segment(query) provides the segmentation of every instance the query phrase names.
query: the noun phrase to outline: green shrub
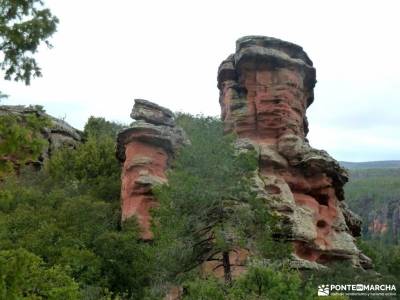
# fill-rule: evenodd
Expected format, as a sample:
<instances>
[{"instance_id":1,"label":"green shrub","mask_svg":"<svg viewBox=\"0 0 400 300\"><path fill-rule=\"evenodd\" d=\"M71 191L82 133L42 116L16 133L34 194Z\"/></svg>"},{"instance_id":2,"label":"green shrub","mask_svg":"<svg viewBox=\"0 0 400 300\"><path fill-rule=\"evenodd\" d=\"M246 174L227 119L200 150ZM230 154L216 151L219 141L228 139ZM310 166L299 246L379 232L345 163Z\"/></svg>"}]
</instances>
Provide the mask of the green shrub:
<instances>
[{"instance_id":1,"label":"green shrub","mask_svg":"<svg viewBox=\"0 0 400 300\"><path fill-rule=\"evenodd\" d=\"M47 118L38 116L33 113L25 116L10 115L4 115L0 116L0 180L6 176L14 173L14 171L18 171L20 167L25 165L28 161L37 161L44 148L48 143L41 133L44 128L50 126L50 122Z\"/></svg>"},{"instance_id":2,"label":"green shrub","mask_svg":"<svg viewBox=\"0 0 400 300\"><path fill-rule=\"evenodd\" d=\"M73 279L68 276L62 268L56 265L50 267L46 267L41 259L37 256L23 249L15 249L17 250L0 251L0 299L36 299L71 300L80 298L78 284Z\"/></svg>"}]
</instances>

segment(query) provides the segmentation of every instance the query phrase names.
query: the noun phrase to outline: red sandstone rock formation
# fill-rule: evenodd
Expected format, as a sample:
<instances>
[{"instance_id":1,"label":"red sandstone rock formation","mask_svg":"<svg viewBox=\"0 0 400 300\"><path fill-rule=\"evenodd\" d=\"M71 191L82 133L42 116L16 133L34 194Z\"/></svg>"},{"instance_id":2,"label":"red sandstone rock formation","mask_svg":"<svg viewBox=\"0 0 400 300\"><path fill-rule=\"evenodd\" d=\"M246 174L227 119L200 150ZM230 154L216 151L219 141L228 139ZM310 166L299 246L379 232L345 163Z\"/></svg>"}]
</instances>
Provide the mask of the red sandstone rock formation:
<instances>
[{"instance_id":1,"label":"red sandstone rock formation","mask_svg":"<svg viewBox=\"0 0 400 300\"><path fill-rule=\"evenodd\" d=\"M131 117L137 120L127 129L119 133L117 143L117 157L123 164L121 178L122 182L121 191L122 221L132 216L136 216L139 224L142 230L142 239L147 240L152 239L153 235L150 229L151 223L149 210L157 204L151 190L154 185L165 183L166 181L165 173L169 165L169 161L173 156L178 147L187 143L184 132L181 128L175 126L174 116L171 111L146 100L136 99L131 115Z\"/></svg>"},{"instance_id":2,"label":"red sandstone rock formation","mask_svg":"<svg viewBox=\"0 0 400 300\"><path fill-rule=\"evenodd\" d=\"M370 262L355 245L353 236L360 235L360 219L342 203L344 199L343 185L347 182L348 178L346 171L324 151L313 149L307 142L308 124L305 111L314 100L313 89L316 82L316 73L311 60L300 46L278 39L260 36L249 36L238 39L235 53L231 55L220 65L218 73L218 87L220 91L220 104L226 132L235 132L239 137L237 144L238 150L255 149L259 156L259 172L255 180L259 197L263 198L268 206L290 225L290 233L287 237L294 245L293 263L299 268L319 268L327 262L339 260L350 260L354 265L368 267Z\"/></svg>"}]
</instances>

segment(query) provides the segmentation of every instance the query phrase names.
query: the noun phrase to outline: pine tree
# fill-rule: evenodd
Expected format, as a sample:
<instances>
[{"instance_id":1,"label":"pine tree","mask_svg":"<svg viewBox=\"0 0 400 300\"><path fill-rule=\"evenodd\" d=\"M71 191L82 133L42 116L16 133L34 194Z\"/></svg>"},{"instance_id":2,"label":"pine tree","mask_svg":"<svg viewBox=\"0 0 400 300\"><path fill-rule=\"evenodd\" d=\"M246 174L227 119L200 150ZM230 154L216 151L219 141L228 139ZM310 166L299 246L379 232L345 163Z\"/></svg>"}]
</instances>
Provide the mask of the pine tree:
<instances>
[{"instance_id":1,"label":"pine tree","mask_svg":"<svg viewBox=\"0 0 400 300\"><path fill-rule=\"evenodd\" d=\"M191 145L182 149L173 164L172 169L168 174L168 184L156 189L156 196L160 203L160 208L155 213L156 232L159 239L155 238L161 252L159 258L163 261L159 264L164 266L171 278L175 276L189 271L206 261L218 261L223 268L225 281L229 284L232 279L229 253L236 249L246 247L246 233L248 221L253 217L250 207L250 202L254 197L249 184L257 164L255 156L251 154L237 154L233 145L235 136L223 136L223 127L221 122L215 118L201 117L194 118L187 115L181 115L178 119L178 123L185 129L191 141Z\"/></svg>"}]
</instances>

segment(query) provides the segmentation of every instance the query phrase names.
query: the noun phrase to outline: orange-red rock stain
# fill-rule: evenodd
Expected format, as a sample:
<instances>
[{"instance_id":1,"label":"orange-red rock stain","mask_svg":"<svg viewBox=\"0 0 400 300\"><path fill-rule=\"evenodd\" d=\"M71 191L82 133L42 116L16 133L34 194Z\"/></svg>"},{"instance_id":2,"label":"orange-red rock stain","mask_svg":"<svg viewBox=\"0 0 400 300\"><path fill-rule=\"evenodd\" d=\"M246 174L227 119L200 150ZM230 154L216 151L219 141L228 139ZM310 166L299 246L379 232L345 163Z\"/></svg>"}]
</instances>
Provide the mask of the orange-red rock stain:
<instances>
[{"instance_id":1,"label":"orange-red rock stain","mask_svg":"<svg viewBox=\"0 0 400 300\"><path fill-rule=\"evenodd\" d=\"M242 138L249 138L257 143L276 144L280 136L290 133L301 137L305 137L304 128L304 121L308 95L304 92L302 75L295 70L287 69L270 69L264 66L248 67L244 66L241 71L239 82L246 90L247 111L239 116L232 116L230 106L234 94L230 86L226 85L222 91L222 114L225 124ZM332 230L332 225L337 215L337 201L332 184L332 179L325 174L319 174L307 177L298 169L293 168L278 171L267 165L260 165L260 172L263 176L273 175L283 178L291 189L297 205L307 207L313 212L317 235L313 242L322 249L328 249L331 245L330 237ZM312 261L319 260L322 251L309 248L303 242L297 241L294 243L295 253L300 257Z\"/></svg>"},{"instance_id":2,"label":"orange-red rock stain","mask_svg":"<svg viewBox=\"0 0 400 300\"><path fill-rule=\"evenodd\" d=\"M125 146L126 159L124 163L121 177L122 181L121 197L122 221L132 216L136 216L141 232L141 237L145 240L152 239L153 235L151 231L151 222L150 209L156 206L157 202L151 191L151 186L138 184L136 181L143 174L165 178L165 173L167 166L168 155L163 148L137 141L132 141ZM147 162L142 164L135 164L135 159L139 160L143 157L149 158Z\"/></svg>"}]
</instances>

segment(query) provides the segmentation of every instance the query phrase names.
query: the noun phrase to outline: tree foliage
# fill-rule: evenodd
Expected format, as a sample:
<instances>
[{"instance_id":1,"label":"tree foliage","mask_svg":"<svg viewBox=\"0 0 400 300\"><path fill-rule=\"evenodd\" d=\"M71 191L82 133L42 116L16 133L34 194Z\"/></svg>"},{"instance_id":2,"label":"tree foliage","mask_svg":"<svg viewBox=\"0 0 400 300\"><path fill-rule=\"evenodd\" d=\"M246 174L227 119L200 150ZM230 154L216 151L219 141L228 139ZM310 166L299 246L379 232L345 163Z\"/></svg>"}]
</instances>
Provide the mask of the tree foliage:
<instances>
[{"instance_id":1,"label":"tree foliage","mask_svg":"<svg viewBox=\"0 0 400 300\"><path fill-rule=\"evenodd\" d=\"M78 149L63 149L54 154L46 167L50 177L62 183L69 180L71 186L73 186L77 195L84 193L89 194L100 199L116 203L119 199L120 187L120 167L119 163L115 157L115 148L116 134L123 126L115 123L109 122L101 118L90 117L84 129L85 143L79 146Z\"/></svg>"},{"instance_id":2,"label":"tree foliage","mask_svg":"<svg viewBox=\"0 0 400 300\"><path fill-rule=\"evenodd\" d=\"M361 239L357 241L358 247L362 250L364 254L371 258L373 262L375 271L379 272L383 276L382 278L388 281L395 281L400 286L400 245L390 245L386 244L381 241L377 240L363 240Z\"/></svg>"},{"instance_id":3,"label":"tree foliage","mask_svg":"<svg viewBox=\"0 0 400 300\"><path fill-rule=\"evenodd\" d=\"M115 136L108 131L103 132L102 127L91 126L90 132L86 129L87 141L75 150L63 149L54 154L41 172L32 173L28 170L24 171L16 178L9 178L0 184L0 251L12 251L22 248L40 258L45 268L51 269L57 266L79 285L79 296L65 299L116 299L120 297L127 299L140 299L147 285L148 275L146 268L146 245L139 243L135 220L121 227L119 202L120 174L119 164L115 157ZM92 122L104 124L105 120L91 118ZM119 125L108 122L106 126L119 128Z\"/></svg>"},{"instance_id":4,"label":"tree foliage","mask_svg":"<svg viewBox=\"0 0 400 300\"><path fill-rule=\"evenodd\" d=\"M26 85L30 83L31 78L41 76L41 70L33 56L38 51L39 45L43 42L50 47L49 39L56 30L58 22L57 17L53 16L50 10L43 5L43 1L39 0L0 0L0 50L3 55L0 65L5 74L4 79L9 80L23 81Z\"/></svg>"},{"instance_id":5,"label":"tree foliage","mask_svg":"<svg viewBox=\"0 0 400 300\"><path fill-rule=\"evenodd\" d=\"M224 136L221 122L215 119L202 117L195 118L185 115L181 115L178 121L184 128L191 141L191 145L182 149L173 164L172 169L168 174L168 185L164 185L156 191L156 196L160 203L160 209L155 212L157 227L160 231L158 235L162 250L165 254L168 272L177 274L194 268L205 261L220 258L225 267L226 280L230 281L229 262L223 261L228 253L234 249L246 246L244 242L245 224L250 217L249 200L254 197L249 187L249 181L256 166L254 155L236 155L235 150L232 144L235 139L231 136Z\"/></svg>"},{"instance_id":6,"label":"tree foliage","mask_svg":"<svg viewBox=\"0 0 400 300\"><path fill-rule=\"evenodd\" d=\"M189 300L215 299L218 300L258 300L264 299L285 300L307 300L316 299L316 290L314 286L303 281L299 272L275 266L263 266L259 264L255 264L249 267L248 271L241 276L229 286L225 285L220 281L213 277L203 278L197 278L184 284L185 293L182 299ZM334 299L348 299L345 297L337 297ZM326 299L333 299L328 297Z\"/></svg>"},{"instance_id":7,"label":"tree foliage","mask_svg":"<svg viewBox=\"0 0 400 300\"><path fill-rule=\"evenodd\" d=\"M85 126L84 130L84 134L86 138L90 138L90 137L98 139L107 137L112 138L115 140L117 136L118 132L119 132L126 127L122 124L117 123L108 121L103 118L99 117L95 117L91 116L88 120Z\"/></svg>"},{"instance_id":8,"label":"tree foliage","mask_svg":"<svg viewBox=\"0 0 400 300\"><path fill-rule=\"evenodd\" d=\"M10 114L0 115L0 179L6 175L9 175L19 168L20 166L24 166L28 161L36 161L44 148L48 143L41 133L42 130L50 125L50 121L46 118L33 113L23 116L19 116Z\"/></svg>"},{"instance_id":9,"label":"tree foliage","mask_svg":"<svg viewBox=\"0 0 400 300\"><path fill-rule=\"evenodd\" d=\"M17 250L0 251L0 299L35 299L39 300L41 299L66 300L79 298L79 286L60 266L56 265L47 268L41 258L23 249L15 249Z\"/></svg>"},{"instance_id":10,"label":"tree foliage","mask_svg":"<svg viewBox=\"0 0 400 300\"><path fill-rule=\"evenodd\" d=\"M155 194L161 205L153 212L156 236L154 243L155 261L155 281L159 288L173 282L185 285L192 291L187 294L187 299L225 299L227 294L219 288L226 288L232 284L232 261L230 261L230 254L241 249L251 249L253 255L265 259L272 257L282 259L288 257L290 245L277 242L272 236L277 222L269 213L264 201L258 198L252 188L254 175L258 165L257 156L252 151L240 152L234 147L235 135L223 135L223 123L216 119L202 116L194 117L182 114L176 120L184 129L192 144L180 150L168 173L168 184L157 188ZM202 277L201 265L208 262L216 262L216 266L223 269L225 284L211 280L192 279Z\"/></svg>"},{"instance_id":11,"label":"tree foliage","mask_svg":"<svg viewBox=\"0 0 400 300\"><path fill-rule=\"evenodd\" d=\"M365 239L381 241L386 244L399 244L400 240L399 218L398 213L400 210L400 168L389 168L387 169L369 169L351 170L350 175L350 182L345 186L346 196L346 200L349 204L352 210L359 214L363 220L362 234ZM379 230L374 232L373 224L375 220L386 226L386 230L383 232Z\"/></svg>"},{"instance_id":12,"label":"tree foliage","mask_svg":"<svg viewBox=\"0 0 400 300\"><path fill-rule=\"evenodd\" d=\"M168 174L169 183L155 190L161 206L153 212L155 240L150 243L140 242L135 218L120 224L120 166L115 157L115 135L124 126L91 116L85 128L85 142L76 149L63 149L53 154L42 171L33 173L29 170L21 170L19 177L7 177L0 184L0 298L11 299L96 299L163 299L173 283L183 287L183 299L315 299L318 283L381 282L397 283L400 257L398 248L383 248L383 243L360 242L359 246L367 255L372 257L381 276L371 273L361 274L348 266L333 266L329 271L315 273L307 277L286 267L284 258L291 252L288 243L283 243L274 235L280 224L269 214L264 202L252 190L252 178L258 164L252 152L239 154L234 146L234 136L223 136L221 122L213 118L179 115L178 122L185 129L193 144L182 149L177 155ZM247 271L234 280L221 280L201 272L200 264L217 258L227 274L230 268L224 268L224 254L239 249L252 249L252 259L247 262ZM30 126L23 122L15 125L18 132L24 126L35 132L40 124ZM280 263L270 263L278 259ZM27 137L35 136L31 132Z\"/></svg>"}]
</instances>

